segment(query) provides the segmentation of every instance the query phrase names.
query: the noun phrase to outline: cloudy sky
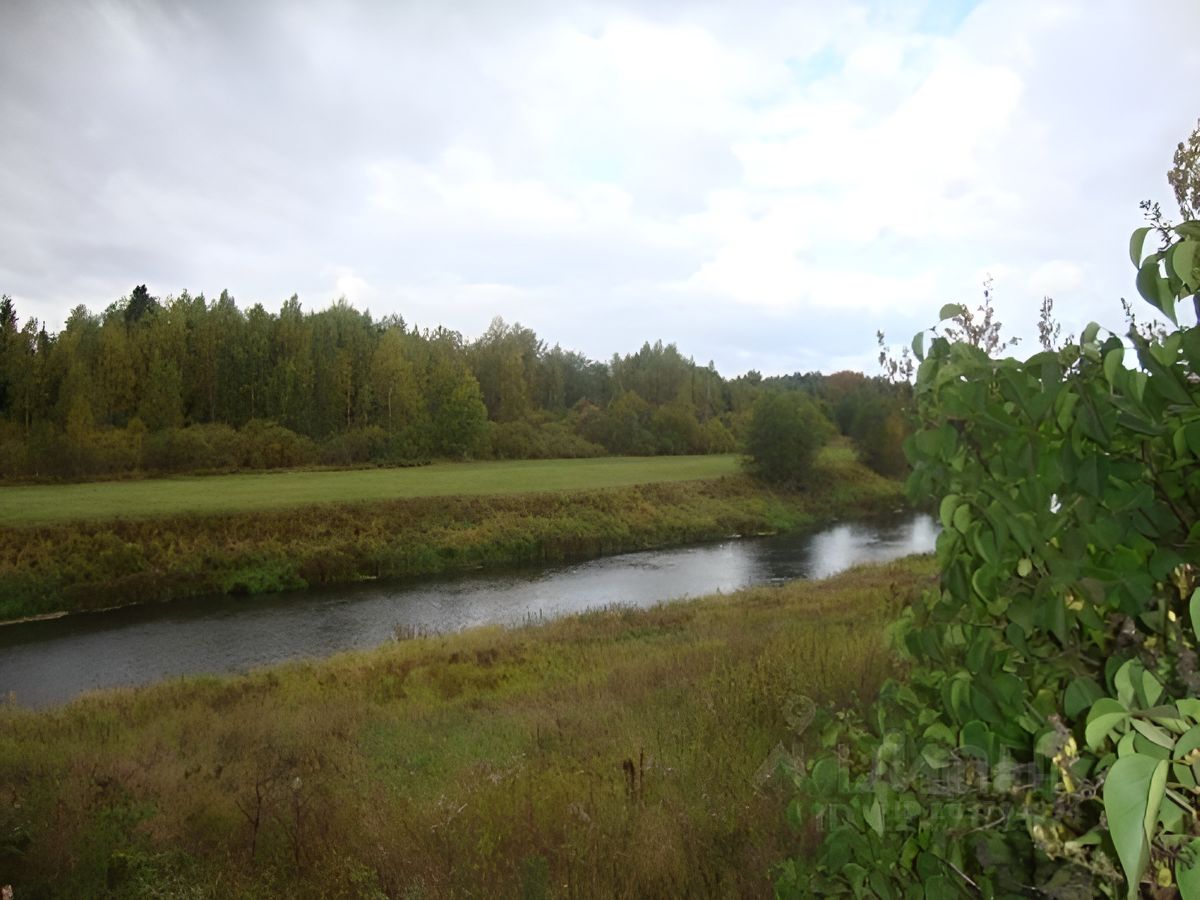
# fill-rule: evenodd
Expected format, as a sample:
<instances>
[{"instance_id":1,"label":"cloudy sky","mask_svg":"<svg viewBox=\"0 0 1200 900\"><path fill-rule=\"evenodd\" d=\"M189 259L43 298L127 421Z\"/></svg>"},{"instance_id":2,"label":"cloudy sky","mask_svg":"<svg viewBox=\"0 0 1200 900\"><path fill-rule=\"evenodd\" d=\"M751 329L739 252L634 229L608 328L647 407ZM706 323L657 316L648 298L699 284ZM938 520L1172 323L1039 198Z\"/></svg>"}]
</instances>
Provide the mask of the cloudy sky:
<instances>
[{"instance_id":1,"label":"cloudy sky","mask_svg":"<svg viewBox=\"0 0 1200 900\"><path fill-rule=\"evenodd\" d=\"M1200 4L1193 0L1003 0L869 3L646 0L402 0L386 3L4 1L0 15L0 290L55 331L77 303L99 311L143 281L158 295L229 290L243 307L259 301L272 310L294 292L310 310L343 295L378 316L396 312L420 326L443 324L474 338L498 315L532 328L544 339L603 359L660 338L726 374L872 368L876 328L899 340L932 323L941 303L978 300L983 276L994 277L1000 318L1016 333L1032 335L1039 299L1050 293L1067 330L1091 319L1118 326L1121 297L1135 294L1126 248L1142 198L1171 199L1164 177L1174 148L1200 117Z\"/></svg>"}]
</instances>

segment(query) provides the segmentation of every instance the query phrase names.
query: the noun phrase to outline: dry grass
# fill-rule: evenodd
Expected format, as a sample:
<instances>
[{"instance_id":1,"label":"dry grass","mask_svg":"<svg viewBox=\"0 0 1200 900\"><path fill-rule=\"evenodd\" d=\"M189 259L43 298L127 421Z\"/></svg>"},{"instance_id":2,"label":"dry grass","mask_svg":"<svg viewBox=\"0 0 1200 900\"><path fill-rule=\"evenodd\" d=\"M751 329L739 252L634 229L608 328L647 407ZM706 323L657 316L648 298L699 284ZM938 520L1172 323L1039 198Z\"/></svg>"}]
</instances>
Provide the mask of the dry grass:
<instances>
[{"instance_id":1,"label":"dry grass","mask_svg":"<svg viewBox=\"0 0 1200 900\"><path fill-rule=\"evenodd\" d=\"M482 629L449 636L413 637L379 649L235 677L185 679L144 689L97 694L44 714L0 709L0 882L13 881L18 896L598 897L752 896L770 894L770 866L801 849L784 822L785 787L755 782L755 773L777 745L802 746L789 715L804 695L825 709L869 700L893 669L880 630L932 571L929 560L913 560L852 571L827 582L800 582L640 610L610 609L516 630Z\"/></svg>"}]
</instances>

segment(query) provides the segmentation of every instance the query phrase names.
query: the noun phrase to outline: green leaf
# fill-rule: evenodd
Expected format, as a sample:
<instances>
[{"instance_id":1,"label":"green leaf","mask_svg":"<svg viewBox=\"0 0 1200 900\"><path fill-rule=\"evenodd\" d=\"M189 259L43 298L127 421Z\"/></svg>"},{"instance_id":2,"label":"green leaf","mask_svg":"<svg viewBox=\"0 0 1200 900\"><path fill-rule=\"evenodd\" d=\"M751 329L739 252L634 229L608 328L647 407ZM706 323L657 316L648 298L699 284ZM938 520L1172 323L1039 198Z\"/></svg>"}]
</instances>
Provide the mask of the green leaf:
<instances>
[{"instance_id":1,"label":"green leaf","mask_svg":"<svg viewBox=\"0 0 1200 900\"><path fill-rule=\"evenodd\" d=\"M965 724L961 730L959 743L961 749L989 762L994 762L996 748L994 734L983 721L973 720Z\"/></svg>"},{"instance_id":2,"label":"green leaf","mask_svg":"<svg viewBox=\"0 0 1200 900\"><path fill-rule=\"evenodd\" d=\"M965 534L971 522L971 514L970 506L964 503L957 507L952 518L952 522L955 529L959 532Z\"/></svg>"},{"instance_id":3,"label":"green leaf","mask_svg":"<svg viewBox=\"0 0 1200 900\"><path fill-rule=\"evenodd\" d=\"M1188 448L1194 456L1200 457L1200 422L1192 422L1183 427L1185 442Z\"/></svg>"},{"instance_id":4,"label":"green leaf","mask_svg":"<svg viewBox=\"0 0 1200 900\"><path fill-rule=\"evenodd\" d=\"M1160 683L1152 673L1143 670L1141 677L1139 697L1143 700L1146 707L1153 707L1157 704L1163 693L1163 689Z\"/></svg>"},{"instance_id":5,"label":"green leaf","mask_svg":"<svg viewBox=\"0 0 1200 900\"><path fill-rule=\"evenodd\" d=\"M1187 455L1188 451L1186 432L1185 434L1185 428L1181 427L1174 432L1172 443L1176 457L1183 458Z\"/></svg>"},{"instance_id":6,"label":"green leaf","mask_svg":"<svg viewBox=\"0 0 1200 900\"><path fill-rule=\"evenodd\" d=\"M961 304L948 303L943 306L939 313L939 321L943 321L958 316L966 314L966 307Z\"/></svg>"},{"instance_id":7,"label":"green leaf","mask_svg":"<svg viewBox=\"0 0 1200 900\"><path fill-rule=\"evenodd\" d=\"M1175 880L1180 893L1181 900L1200 900L1200 838L1195 838L1187 846L1179 856L1176 862L1175 873Z\"/></svg>"},{"instance_id":8,"label":"green leaf","mask_svg":"<svg viewBox=\"0 0 1200 900\"><path fill-rule=\"evenodd\" d=\"M840 776L840 766L838 760L832 757L823 757L815 764L810 777L813 784L819 794L826 795L834 793L837 789Z\"/></svg>"},{"instance_id":9,"label":"green leaf","mask_svg":"<svg viewBox=\"0 0 1200 900\"><path fill-rule=\"evenodd\" d=\"M884 820L882 807L878 798L875 798L871 804L863 811L863 816L866 823L878 836L882 837L884 833Z\"/></svg>"},{"instance_id":10,"label":"green leaf","mask_svg":"<svg viewBox=\"0 0 1200 900\"><path fill-rule=\"evenodd\" d=\"M1124 352L1123 348L1115 348L1107 353L1104 357L1103 365L1105 377L1110 386L1115 386L1117 376L1122 367Z\"/></svg>"},{"instance_id":11,"label":"green leaf","mask_svg":"<svg viewBox=\"0 0 1200 900\"><path fill-rule=\"evenodd\" d=\"M1166 281L1162 276L1159 267L1159 261L1157 255L1148 258L1142 265L1137 276L1136 283L1139 293L1149 304L1164 314L1174 324L1178 325L1174 307L1174 297L1171 293Z\"/></svg>"},{"instance_id":12,"label":"green leaf","mask_svg":"<svg viewBox=\"0 0 1200 900\"><path fill-rule=\"evenodd\" d=\"M1113 729L1128 719L1128 711L1126 707L1114 698L1104 697L1094 703L1088 715L1085 731L1085 740L1088 747L1094 750L1107 738Z\"/></svg>"},{"instance_id":13,"label":"green leaf","mask_svg":"<svg viewBox=\"0 0 1200 900\"><path fill-rule=\"evenodd\" d=\"M1180 700L1176 701L1176 707L1181 715L1190 719L1194 722L1200 723L1200 699L1196 698L1185 698ZM1194 593L1192 598L1193 610L1192 609L1194 627L1196 627L1196 611L1194 607L1196 603L1196 593Z\"/></svg>"},{"instance_id":14,"label":"green leaf","mask_svg":"<svg viewBox=\"0 0 1200 900\"><path fill-rule=\"evenodd\" d=\"M1145 372L1137 371L1130 372L1129 385L1129 393L1136 401L1140 405L1144 403L1144 395L1148 377ZM1152 431L1148 433L1154 434L1158 432Z\"/></svg>"},{"instance_id":15,"label":"green leaf","mask_svg":"<svg viewBox=\"0 0 1200 900\"><path fill-rule=\"evenodd\" d=\"M921 889L925 900L958 900L962 895L958 885L946 875L938 874L924 880Z\"/></svg>"},{"instance_id":16,"label":"green leaf","mask_svg":"<svg viewBox=\"0 0 1200 900\"><path fill-rule=\"evenodd\" d=\"M1117 756L1121 758L1136 754L1136 739L1139 737L1135 731L1129 730L1117 743Z\"/></svg>"},{"instance_id":17,"label":"green leaf","mask_svg":"<svg viewBox=\"0 0 1200 900\"><path fill-rule=\"evenodd\" d=\"M1194 632L1200 641L1200 587L1194 590L1189 602L1189 614Z\"/></svg>"},{"instance_id":18,"label":"green leaf","mask_svg":"<svg viewBox=\"0 0 1200 900\"><path fill-rule=\"evenodd\" d=\"M1174 749L1176 757L1181 760L1194 750L1200 748L1200 725L1195 725L1179 738L1175 745Z\"/></svg>"},{"instance_id":19,"label":"green leaf","mask_svg":"<svg viewBox=\"0 0 1200 900\"><path fill-rule=\"evenodd\" d=\"M1194 287L1196 281L1194 274L1197 250L1200 246L1196 241L1186 240L1173 246L1169 256L1170 264L1178 278L1190 287Z\"/></svg>"},{"instance_id":20,"label":"green leaf","mask_svg":"<svg viewBox=\"0 0 1200 900\"><path fill-rule=\"evenodd\" d=\"M1141 264L1145 241L1146 237L1152 229L1151 226L1144 226L1135 229L1131 236L1129 248L1130 257L1134 266L1140 268Z\"/></svg>"},{"instance_id":21,"label":"green leaf","mask_svg":"<svg viewBox=\"0 0 1200 900\"><path fill-rule=\"evenodd\" d=\"M959 721L965 721L971 713L970 696L970 686L968 680L957 678L951 682L950 692L951 710Z\"/></svg>"},{"instance_id":22,"label":"green leaf","mask_svg":"<svg viewBox=\"0 0 1200 900\"><path fill-rule=\"evenodd\" d=\"M935 722L926 729L923 735L926 739L940 743L953 744L956 740L956 733L943 722Z\"/></svg>"},{"instance_id":23,"label":"green leaf","mask_svg":"<svg viewBox=\"0 0 1200 900\"><path fill-rule=\"evenodd\" d=\"M1017 568L1017 572L1018 576L1023 578L1028 576L1031 574L1033 567L1031 560L1028 558L1021 558L1018 563Z\"/></svg>"},{"instance_id":24,"label":"green leaf","mask_svg":"<svg viewBox=\"0 0 1200 900\"><path fill-rule=\"evenodd\" d=\"M1168 762L1137 754L1117 759L1107 774L1103 789L1103 803L1108 821L1110 833L1127 880L1127 896L1132 899L1138 897L1139 883L1149 861L1150 840L1165 790Z\"/></svg>"},{"instance_id":25,"label":"green leaf","mask_svg":"<svg viewBox=\"0 0 1200 900\"><path fill-rule=\"evenodd\" d=\"M1035 754L1046 757L1052 757L1057 754L1063 744L1063 740L1057 731L1051 729L1042 733L1035 743L1034 748Z\"/></svg>"},{"instance_id":26,"label":"green leaf","mask_svg":"<svg viewBox=\"0 0 1200 900\"><path fill-rule=\"evenodd\" d=\"M1063 709L1072 720L1081 712L1091 706L1103 697L1103 692L1093 679L1085 676L1079 676L1068 686L1064 694Z\"/></svg>"},{"instance_id":27,"label":"green leaf","mask_svg":"<svg viewBox=\"0 0 1200 900\"><path fill-rule=\"evenodd\" d=\"M924 361L924 345L925 331L916 333L913 338L911 344L914 355L918 361Z\"/></svg>"},{"instance_id":28,"label":"green leaf","mask_svg":"<svg viewBox=\"0 0 1200 900\"><path fill-rule=\"evenodd\" d=\"M941 502L939 509L939 517L943 527L949 529L952 525L952 518L954 511L957 507L960 499L958 494L948 494Z\"/></svg>"},{"instance_id":29,"label":"green leaf","mask_svg":"<svg viewBox=\"0 0 1200 900\"><path fill-rule=\"evenodd\" d=\"M1133 706L1137 694L1134 684L1134 680L1143 670L1140 664L1133 660L1128 660L1120 666L1115 675L1113 682L1119 701L1127 708Z\"/></svg>"},{"instance_id":30,"label":"green leaf","mask_svg":"<svg viewBox=\"0 0 1200 900\"><path fill-rule=\"evenodd\" d=\"M1148 844L1153 842L1156 825L1166 788L1170 765L1167 760L1159 760L1151 778L1147 799L1147 807L1143 819L1143 825L1146 838Z\"/></svg>"},{"instance_id":31,"label":"green leaf","mask_svg":"<svg viewBox=\"0 0 1200 900\"><path fill-rule=\"evenodd\" d=\"M1099 323L1093 322L1089 322L1084 328L1081 334L1080 344L1091 344L1096 340L1100 327Z\"/></svg>"},{"instance_id":32,"label":"green leaf","mask_svg":"<svg viewBox=\"0 0 1200 900\"><path fill-rule=\"evenodd\" d=\"M1198 765L1186 761L1191 753L1200 747L1200 724L1192 728L1179 738L1173 749L1173 770L1177 780L1182 784L1190 786L1196 783L1195 773Z\"/></svg>"},{"instance_id":33,"label":"green leaf","mask_svg":"<svg viewBox=\"0 0 1200 900\"><path fill-rule=\"evenodd\" d=\"M1131 725L1146 738L1159 746L1172 751L1175 745L1174 739L1159 727L1150 722L1135 717L1130 720Z\"/></svg>"},{"instance_id":34,"label":"green leaf","mask_svg":"<svg viewBox=\"0 0 1200 900\"><path fill-rule=\"evenodd\" d=\"M950 764L951 758L950 750L946 747L935 744L927 744L921 748L921 755L926 764L932 769L938 770L944 768Z\"/></svg>"}]
</instances>

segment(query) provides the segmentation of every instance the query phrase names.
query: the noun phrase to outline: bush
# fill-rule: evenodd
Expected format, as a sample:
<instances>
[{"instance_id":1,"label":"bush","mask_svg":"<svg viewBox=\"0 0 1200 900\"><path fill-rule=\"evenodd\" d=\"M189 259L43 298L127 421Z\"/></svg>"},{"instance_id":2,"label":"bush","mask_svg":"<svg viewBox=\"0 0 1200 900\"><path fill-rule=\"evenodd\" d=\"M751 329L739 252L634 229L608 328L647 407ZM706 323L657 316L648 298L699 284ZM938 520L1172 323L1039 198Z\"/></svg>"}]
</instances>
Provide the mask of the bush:
<instances>
[{"instance_id":1,"label":"bush","mask_svg":"<svg viewBox=\"0 0 1200 900\"><path fill-rule=\"evenodd\" d=\"M736 448L737 442L733 433L717 418L710 418L702 427L702 452L712 454L721 454L732 453Z\"/></svg>"},{"instance_id":2,"label":"bush","mask_svg":"<svg viewBox=\"0 0 1200 900\"><path fill-rule=\"evenodd\" d=\"M115 428L104 428L95 432L92 437L93 448L92 463L89 474L99 474L108 475L131 472L139 468L143 451L141 435L129 429Z\"/></svg>"},{"instance_id":3,"label":"bush","mask_svg":"<svg viewBox=\"0 0 1200 900\"><path fill-rule=\"evenodd\" d=\"M612 453L627 455L652 455L656 448L655 438L649 429L651 414L649 405L633 390L623 392L613 400L594 425L594 439Z\"/></svg>"},{"instance_id":4,"label":"bush","mask_svg":"<svg viewBox=\"0 0 1200 900\"><path fill-rule=\"evenodd\" d=\"M587 440L572 431L566 422L549 422L540 427L544 458L589 458L607 455L605 449L600 445Z\"/></svg>"},{"instance_id":5,"label":"bush","mask_svg":"<svg viewBox=\"0 0 1200 900\"><path fill-rule=\"evenodd\" d=\"M858 406L845 431L852 441L864 464L880 474L890 477L900 477L906 474L909 468L903 450L903 444L910 430L897 407L880 397L868 397Z\"/></svg>"},{"instance_id":6,"label":"bush","mask_svg":"<svg viewBox=\"0 0 1200 900\"><path fill-rule=\"evenodd\" d=\"M168 428L146 435L142 460L145 468L156 471L169 472L182 472L200 470L224 470L238 468L241 455L241 444L238 433L228 425L218 424L205 424L179 428Z\"/></svg>"},{"instance_id":7,"label":"bush","mask_svg":"<svg viewBox=\"0 0 1200 900\"><path fill-rule=\"evenodd\" d=\"M359 465L373 461L382 461L387 457L390 440L386 431L378 426L359 427L328 439L319 449L318 458L321 463L327 465Z\"/></svg>"},{"instance_id":8,"label":"bush","mask_svg":"<svg viewBox=\"0 0 1200 900\"><path fill-rule=\"evenodd\" d=\"M490 456L499 459L536 459L593 457L604 455L604 448L588 441L571 431L570 426L560 422L549 422L539 425L527 420L493 424L490 430Z\"/></svg>"},{"instance_id":9,"label":"bush","mask_svg":"<svg viewBox=\"0 0 1200 900\"><path fill-rule=\"evenodd\" d=\"M703 438L700 424L691 408L682 402L676 402L659 407L651 416L650 429L654 436L657 454L677 455L703 452Z\"/></svg>"},{"instance_id":10,"label":"bush","mask_svg":"<svg viewBox=\"0 0 1200 900\"><path fill-rule=\"evenodd\" d=\"M963 896L968 882L973 896L1200 896L1200 813L1195 805L1200 757L1200 571L1200 325L1147 335L1132 327L1125 339L1091 323L1076 343L1022 359L992 359L983 340L915 339L917 431L911 440L910 497L919 502L937 501L943 530L937 542L939 582L906 611L891 633L909 663L905 684L890 683L865 717L851 710L823 719L820 745L839 748L803 763L790 813L794 821L824 816L824 842L812 860L784 865L778 890L783 895ZM1169 246L1141 260L1147 227L1131 241L1139 293L1174 323L1176 301L1190 299L1200 312L1199 220L1165 230ZM942 308L942 322L964 316L953 303Z\"/></svg>"},{"instance_id":11,"label":"bush","mask_svg":"<svg viewBox=\"0 0 1200 900\"><path fill-rule=\"evenodd\" d=\"M764 393L754 404L746 441L746 467L755 477L770 483L792 486L803 486L809 481L817 453L831 435L833 428L808 396L795 391L778 393Z\"/></svg>"},{"instance_id":12,"label":"bush","mask_svg":"<svg viewBox=\"0 0 1200 900\"><path fill-rule=\"evenodd\" d=\"M256 469L283 468L312 464L317 459L317 448L312 440L275 423L261 420L250 420L240 432L240 460L243 467Z\"/></svg>"},{"instance_id":13,"label":"bush","mask_svg":"<svg viewBox=\"0 0 1200 900\"><path fill-rule=\"evenodd\" d=\"M533 425L526 421L517 421L492 423L489 432L490 456L499 459L522 459L538 457L538 434Z\"/></svg>"}]
</instances>

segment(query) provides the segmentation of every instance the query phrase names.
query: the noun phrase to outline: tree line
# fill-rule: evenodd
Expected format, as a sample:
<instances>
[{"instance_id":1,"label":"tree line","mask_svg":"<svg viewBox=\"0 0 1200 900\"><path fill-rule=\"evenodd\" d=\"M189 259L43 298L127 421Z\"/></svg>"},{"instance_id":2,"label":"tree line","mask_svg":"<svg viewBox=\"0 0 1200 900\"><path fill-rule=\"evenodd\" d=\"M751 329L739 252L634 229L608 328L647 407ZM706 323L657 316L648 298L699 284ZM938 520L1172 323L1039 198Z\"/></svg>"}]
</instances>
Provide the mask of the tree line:
<instances>
[{"instance_id":1,"label":"tree line","mask_svg":"<svg viewBox=\"0 0 1200 900\"><path fill-rule=\"evenodd\" d=\"M160 300L141 284L99 314L78 305L56 335L32 317L21 323L12 297L0 296L0 478L87 477L136 472L165 472L376 463L403 464L438 458L531 458L735 452L742 447L755 403L763 394L794 392L861 445L870 465L891 475L902 471L902 388L852 372L764 378L754 371L729 380L660 341L603 363L543 341L531 329L498 319L474 342L447 328L420 329L394 314L377 320L342 299L322 310L306 311L294 295L275 314L257 303L244 311L226 291L214 300L186 292Z\"/></svg>"}]
</instances>

